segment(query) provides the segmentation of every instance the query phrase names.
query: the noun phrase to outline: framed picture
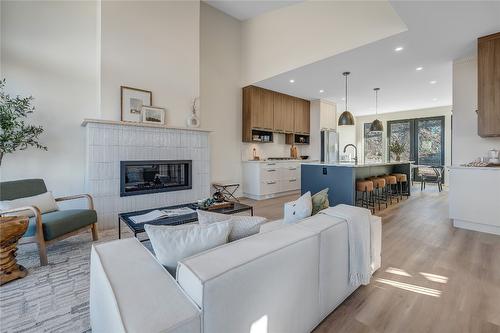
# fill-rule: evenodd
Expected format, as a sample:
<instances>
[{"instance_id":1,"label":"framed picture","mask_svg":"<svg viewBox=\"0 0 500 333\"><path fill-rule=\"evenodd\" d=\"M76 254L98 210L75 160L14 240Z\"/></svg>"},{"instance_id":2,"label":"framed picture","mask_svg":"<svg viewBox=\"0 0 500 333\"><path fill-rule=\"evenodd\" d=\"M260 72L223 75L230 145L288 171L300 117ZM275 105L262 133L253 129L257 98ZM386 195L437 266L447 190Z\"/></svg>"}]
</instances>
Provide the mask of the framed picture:
<instances>
[{"instance_id":1,"label":"framed picture","mask_svg":"<svg viewBox=\"0 0 500 333\"><path fill-rule=\"evenodd\" d=\"M150 91L124 86L121 86L121 121L137 122L141 122L141 111L143 106L152 106L152 92Z\"/></svg>"},{"instance_id":2,"label":"framed picture","mask_svg":"<svg viewBox=\"0 0 500 333\"><path fill-rule=\"evenodd\" d=\"M157 124L161 124L164 125L165 123L165 109L156 107L144 106L143 105L141 114L142 116L142 122L147 123Z\"/></svg>"}]
</instances>

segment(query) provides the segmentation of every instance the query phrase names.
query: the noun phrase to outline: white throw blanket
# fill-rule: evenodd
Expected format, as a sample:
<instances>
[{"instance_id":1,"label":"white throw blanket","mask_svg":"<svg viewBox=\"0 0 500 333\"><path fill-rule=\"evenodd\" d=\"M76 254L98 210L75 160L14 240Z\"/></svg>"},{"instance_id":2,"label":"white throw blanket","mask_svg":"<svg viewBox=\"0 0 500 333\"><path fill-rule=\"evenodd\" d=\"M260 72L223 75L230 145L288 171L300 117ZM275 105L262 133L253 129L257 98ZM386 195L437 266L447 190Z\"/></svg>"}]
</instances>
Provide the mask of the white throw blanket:
<instances>
[{"instance_id":1,"label":"white throw blanket","mask_svg":"<svg viewBox=\"0 0 500 333\"><path fill-rule=\"evenodd\" d=\"M369 284L371 276L371 226L370 219L371 213L368 209L342 204L319 211L320 213L346 220L348 228L349 267L349 281L351 285L357 285L361 284L365 285Z\"/></svg>"}]
</instances>

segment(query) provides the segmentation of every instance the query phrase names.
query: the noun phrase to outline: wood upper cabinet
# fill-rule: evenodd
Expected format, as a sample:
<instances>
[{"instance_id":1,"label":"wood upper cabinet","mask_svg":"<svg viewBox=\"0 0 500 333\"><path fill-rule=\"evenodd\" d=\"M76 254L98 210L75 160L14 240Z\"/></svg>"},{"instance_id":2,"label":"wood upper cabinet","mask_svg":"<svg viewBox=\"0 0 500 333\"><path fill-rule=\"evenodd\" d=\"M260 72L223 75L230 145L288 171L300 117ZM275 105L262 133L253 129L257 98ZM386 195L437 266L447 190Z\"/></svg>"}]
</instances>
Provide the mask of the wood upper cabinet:
<instances>
[{"instance_id":1,"label":"wood upper cabinet","mask_svg":"<svg viewBox=\"0 0 500 333\"><path fill-rule=\"evenodd\" d=\"M244 109L246 104L250 117L250 122L251 128L259 129L263 129L271 131L273 130L273 92L268 90L257 87L251 86L246 88L246 95L244 91Z\"/></svg>"},{"instance_id":2,"label":"wood upper cabinet","mask_svg":"<svg viewBox=\"0 0 500 333\"><path fill-rule=\"evenodd\" d=\"M310 134L310 102L306 100L295 98L294 103L294 132L302 134Z\"/></svg>"},{"instance_id":3,"label":"wood upper cabinet","mask_svg":"<svg viewBox=\"0 0 500 333\"><path fill-rule=\"evenodd\" d=\"M274 121L273 123L275 132L285 132L285 121L286 117L285 102L284 95L276 92L273 95L274 117Z\"/></svg>"},{"instance_id":4,"label":"wood upper cabinet","mask_svg":"<svg viewBox=\"0 0 500 333\"><path fill-rule=\"evenodd\" d=\"M478 39L478 133L480 137L500 136L500 32L495 34L482 37Z\"/></svg>"},{"instance_id":5,"label":"wood upper cabinet","mask_svg":"<svg viewBox=\"0 0 500 333\"><path fill-rule=\"evenodd\" d=\"M253 86L248 86L243 89L243 127L242 140L245 142L252 142L252 130L257 130L282 133L295 133L308 134L310 125L309 114L309 101L304 100L284 94Z\"/></svg>"}]
</instances>

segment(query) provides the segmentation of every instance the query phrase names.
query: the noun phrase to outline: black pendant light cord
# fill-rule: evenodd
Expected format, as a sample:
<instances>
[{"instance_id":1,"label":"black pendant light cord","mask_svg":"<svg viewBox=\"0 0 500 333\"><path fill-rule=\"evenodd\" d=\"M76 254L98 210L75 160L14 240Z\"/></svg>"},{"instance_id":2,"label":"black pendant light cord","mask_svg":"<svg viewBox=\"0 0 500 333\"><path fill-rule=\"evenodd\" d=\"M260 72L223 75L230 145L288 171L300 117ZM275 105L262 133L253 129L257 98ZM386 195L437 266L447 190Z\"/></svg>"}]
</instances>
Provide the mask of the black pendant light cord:
<instances>
[{"instance_id":1,"label":"black pendant light cord","mask_svg":"<svg viewBox=\"0 0 500 333\"><path fill-rule=\"evenodd\" d=\"M348 82L347 75L349 74L346 74L345 77L345 90L346 94L345 101L345 109L347 112L348 108Z\"/></svg>"}]
</instances>

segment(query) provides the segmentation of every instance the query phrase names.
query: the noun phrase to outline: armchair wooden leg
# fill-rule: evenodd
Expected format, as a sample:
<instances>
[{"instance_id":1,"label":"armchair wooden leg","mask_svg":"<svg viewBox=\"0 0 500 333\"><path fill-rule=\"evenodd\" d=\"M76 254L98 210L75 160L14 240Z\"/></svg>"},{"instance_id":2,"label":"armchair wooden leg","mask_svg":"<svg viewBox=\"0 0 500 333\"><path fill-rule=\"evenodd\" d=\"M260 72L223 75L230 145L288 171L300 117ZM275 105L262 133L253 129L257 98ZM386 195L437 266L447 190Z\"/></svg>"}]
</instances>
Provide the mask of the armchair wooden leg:
<instances>
[{"instance_id":1,"label":"armchair wooden leg","mask_svg":"<svg viewBox=\"0 0 500 333\"><path fill-rule=\"evenodd\" d=\"M97 224L95 223L91 225L91 227L92 237L93 241L97 241L98 239L98 235Z\"/></svg>"},{"instance_id":2,"label":"armchair wooden leg","mask_svg":"<svg viewBox=\"0 0 500 333\"><path fill-rule=\"evenodd\" d=\"M44 240L39 240L38 243L39 254L40 260L40 265L43 266L47 265L48 263L47 254L46 245Z\"/></svg>"}]
</instances>

